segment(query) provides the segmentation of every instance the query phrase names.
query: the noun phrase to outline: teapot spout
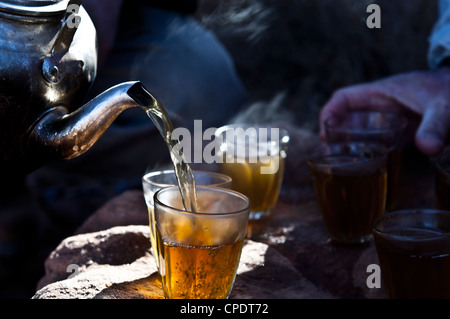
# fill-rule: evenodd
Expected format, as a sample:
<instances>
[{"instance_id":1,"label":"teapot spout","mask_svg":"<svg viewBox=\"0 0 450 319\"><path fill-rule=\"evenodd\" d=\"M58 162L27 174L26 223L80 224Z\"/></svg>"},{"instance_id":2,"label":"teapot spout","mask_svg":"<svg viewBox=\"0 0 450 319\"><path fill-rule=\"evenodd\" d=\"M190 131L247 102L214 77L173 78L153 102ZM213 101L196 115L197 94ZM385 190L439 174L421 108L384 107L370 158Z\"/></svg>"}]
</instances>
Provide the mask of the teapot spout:
<instances>
[{"instance_id":1,"label":"teapot spout","mask_svg":"<svg viewBox=\"0 0 450 319\"><path fill-rule=\"evenodd\" d=\"M80 108L69 114L67 108L63 106L57 106L47 111L37 122L31 129L27 140L25 153L32 154L39 157L42 163L57 159L63 159L68 160L76 157L86 152L93 146L109 127L118 116L125 110L132 107L141 106L143 102L151 103L153 97L144 87L140 82L126 82L115 86L102 93Z\"/></svg>"}]
</instances>

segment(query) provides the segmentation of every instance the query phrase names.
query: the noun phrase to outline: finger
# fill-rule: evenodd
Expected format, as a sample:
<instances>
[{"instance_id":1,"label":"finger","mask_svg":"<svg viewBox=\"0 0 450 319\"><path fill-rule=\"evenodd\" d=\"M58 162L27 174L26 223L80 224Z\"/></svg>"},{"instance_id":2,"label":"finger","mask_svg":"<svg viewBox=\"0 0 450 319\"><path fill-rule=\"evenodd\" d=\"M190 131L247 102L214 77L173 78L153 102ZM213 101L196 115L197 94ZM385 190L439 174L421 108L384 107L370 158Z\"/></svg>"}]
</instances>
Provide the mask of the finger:
<instances>
[{"instance_id":1,"label":"finger","mask_svg":"<svg viewBox=\"0 0 450 319\"><path fill-rule=\"evenodd\" d=\"M382 83L376 82L374 83L362 84L349 87L336 91L321 111L319 119L320 136L324 141L325 137L325 128L324 123L329 117L338 115L353 111L380 111L401 112L401 106L392 96L390 88Z\"/></svg>"},{"instance_id":2,"label":"finger","mask_svg":"<svg viewBox=\"0 0 450 319\"><path fill-rule=\"evenodd\" d=\"M416 133L415 141L417 148L427 156L436 156L443 150L445 143L449 136L450 132L450 109L448 105L440 108L436 107L437 108L428 107L424 114L420 125Z\"/></svg>"}]
</instances>

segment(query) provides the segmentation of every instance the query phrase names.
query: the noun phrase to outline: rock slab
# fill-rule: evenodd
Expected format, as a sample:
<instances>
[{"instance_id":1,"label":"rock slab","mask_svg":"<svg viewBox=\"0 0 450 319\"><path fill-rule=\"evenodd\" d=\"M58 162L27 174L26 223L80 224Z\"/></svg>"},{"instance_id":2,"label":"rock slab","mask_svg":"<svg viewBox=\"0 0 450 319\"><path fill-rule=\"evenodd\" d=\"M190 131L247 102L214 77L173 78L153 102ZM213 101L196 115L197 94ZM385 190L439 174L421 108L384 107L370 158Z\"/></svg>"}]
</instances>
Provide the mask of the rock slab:
<instances>
[{"instance_id":1,"label":"rock slab","mask_svg":"<svg viewBox=\"0 0 450 319\"><path fill-rule=\"evenodd\" d=\"M154 258L151 253L147 226L139 225L119 226L96 232L76 235L65 239L49 256L45 264L46 274L39 283L37 292L32 299L134 299L150 298L155 299L163 298L161 283ZM298 272L288 259L266 244L247 240L243 250L235 284L230 298L330 298L334 297L320 291L309 281Z\"/></svg>"}]
</instances>

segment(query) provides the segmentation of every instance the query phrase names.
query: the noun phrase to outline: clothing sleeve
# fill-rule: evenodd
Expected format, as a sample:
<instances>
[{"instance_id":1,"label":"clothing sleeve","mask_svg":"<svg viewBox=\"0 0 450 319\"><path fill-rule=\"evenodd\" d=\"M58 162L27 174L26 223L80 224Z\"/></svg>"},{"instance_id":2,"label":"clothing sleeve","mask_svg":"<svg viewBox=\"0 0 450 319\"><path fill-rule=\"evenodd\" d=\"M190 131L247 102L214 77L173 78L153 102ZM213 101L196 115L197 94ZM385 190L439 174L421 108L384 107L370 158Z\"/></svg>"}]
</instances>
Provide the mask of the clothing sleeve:
<instances>
[{"instance_id":1,"label":"clothing sleeve","mask_svg":"<svg viewBox=\"0 0 450 319\"><path fill-rule=\"evenodd\" d=\"M434 26L429 40L430 44L428 54L428 63L431 69L437 69L443 61L450 58L450 0L439 0L439 16L438 20Z\"/></svg>"}]
</instances>

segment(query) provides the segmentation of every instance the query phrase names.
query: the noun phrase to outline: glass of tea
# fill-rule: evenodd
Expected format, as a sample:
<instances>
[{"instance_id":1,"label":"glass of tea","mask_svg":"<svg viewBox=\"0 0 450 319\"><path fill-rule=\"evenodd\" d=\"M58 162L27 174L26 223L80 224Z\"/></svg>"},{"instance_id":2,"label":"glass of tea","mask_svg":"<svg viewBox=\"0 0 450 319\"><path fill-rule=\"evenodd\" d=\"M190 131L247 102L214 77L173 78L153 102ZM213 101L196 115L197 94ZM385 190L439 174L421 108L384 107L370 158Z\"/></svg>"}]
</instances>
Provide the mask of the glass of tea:
<instances>
[{"instance_id":1,"label":"glass of tea","mask_svg":"<svg viewBox=\"0 0 450 319\"><path fill-rule=\"evenodd\" d=\"M158 255L164 295L166 299L223 299L228 298L234 282L245 238L250 210L250 201L246 196L237 192L224 188L201 186L197 186L197 199L200 210L195 213L185 211L179 190L176 186L161 189L155 193L154 200L155 214L156 236L160 250Z\"/></svg>"},{"instance_id":2,"label":"glass of tea","mask_svg":"<svg viewBox=\"0 0 450 319\"><path fill-rule=\"evenodd\" d=\"M398 207L398 203L401 168L401 162L405 139L404 137L408 122L404 116L393 113L369 111L355 111L333 116L327 119L324 124L326 133L326 138L328 143L336 143L349 141L379 143L383 144L389 148L388 161L388 188L386 208L390 212Z\"/></svg>"},{"instance_id":3,"label":"glass of tea","mask_svg":"<svg viewBox=\"0 0 450 319\"><path fill-rule=\"evenodd\" d=\"M387 298L416 299L434 298L439 299L450 299L450 211L438 210L418 210L406 210L387 213L376 221L373 230L376 248L379 259L382 277Z\"/></svg>"},{"instance_id":4,"label":"glass of tea","mask_svg":"<svg viewBox=\"0 0 450 319\"><path fill-rule=\"evenodd\" d=\"M331 238L335 242L350 244L368 242L372 237L372 226L374 221L385 212L387 185L387 150L383 145L353 142L354 143L341 143L324 145L310 155L307 160L316 196L325 226Z\"/></svg>"},{"instance_id":5,"label":"glass of tea","mask_svg":"<svg viewBox=\"0 0 450 319\"><path fill-rule=\"evenodd\" d=\"M269 216L277 202L282 184L289 137L287 130L276 128L254 126L247 124L236 124L222 127L217 130L215 135L216 141L219 145L219 150L216 154L216 161L218 164L220 172L229 176L233 179L232 189L244 194L250 198L252 204L251 207L250 220L259 219Z\"/></svg>"},{"instance_id":6,"label":"glass of tea","mask_svg":"<svg viewBox=\"0 0 450 319\"><path fill-rule=\"evenodd\" d=\"M158 171L150 172L143 176L142 181L145 201L148 209L150 232L150 239L153 252L158 268L159 266L157 255L159 254L156 238L154 207L154 203L153 198L155 193L160 189L165 187L178 185L177 178L174 170L162 170ZM219 173L207 171L194 171L193 174L197 185L210 186L226 188L230 188L232 183L231 177Z\"/></svg>"},{"instance_id":7,"label":"glass of tea","mask_svg":"<svg viewBox=\"0 0 450 319\"><path fill-rule=\"evenodd\" d=\"M435 180L436 208L441 209L450 210L450 146L447 146L442 154L438 158L436 164L435 176Z\"/></svg>"}]
</instances>

